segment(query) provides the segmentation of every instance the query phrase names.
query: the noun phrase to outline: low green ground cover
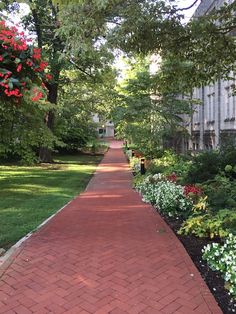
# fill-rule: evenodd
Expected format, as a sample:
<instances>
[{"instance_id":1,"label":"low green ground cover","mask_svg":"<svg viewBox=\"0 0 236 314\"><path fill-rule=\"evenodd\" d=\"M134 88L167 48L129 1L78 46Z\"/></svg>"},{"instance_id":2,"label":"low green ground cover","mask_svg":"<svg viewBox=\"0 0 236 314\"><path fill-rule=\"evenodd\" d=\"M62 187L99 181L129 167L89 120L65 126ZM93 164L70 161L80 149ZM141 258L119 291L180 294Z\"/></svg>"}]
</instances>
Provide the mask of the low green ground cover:
<instances>
[{"instance_id":1,"label":"low green ground cover","mask_svg":"<svg viewBox=\"0 0 236 314\"><path fill-rule=\"evenodd\" d=\"M48 217L55 212L70 200L84 190L91 176L102 156L78 155L55 156L55 164L45 164L30 167L14 165L0 165L0 247L8 248L24 235L33 230L43 221Z\"/></svg>"}]
</instances>

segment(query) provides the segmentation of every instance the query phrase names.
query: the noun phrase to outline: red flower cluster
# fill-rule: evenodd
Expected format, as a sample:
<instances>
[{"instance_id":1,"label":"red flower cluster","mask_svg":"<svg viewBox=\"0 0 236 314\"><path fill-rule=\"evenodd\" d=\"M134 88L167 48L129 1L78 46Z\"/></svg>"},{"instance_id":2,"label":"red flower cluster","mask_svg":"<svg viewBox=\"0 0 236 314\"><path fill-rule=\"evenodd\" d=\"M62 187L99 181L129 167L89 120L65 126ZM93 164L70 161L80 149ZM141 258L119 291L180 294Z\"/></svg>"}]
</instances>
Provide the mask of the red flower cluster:
<instances>
[{"instance_id":1,"label":"red flower cluster","mask_svg":"<svg viewBox=\"0 0 236 314\"><path fill-rule=\"evenodd\" d=\"M34 69L35 72L43 72L48 65L48 63L43 61L41 61L39 65L39 66Z\"/></svg>"},{"instance_id":2,"label":"red flower cluster","mask_svg":"<svg viewBox=\"0 0 236 314\"><path fill-rule=\"evenodd\" d=\"M175 183L177 181L177 177L175 173L171 173L173 174L166 176L166 178L167 180Z\"/></svg>"},{"instance_id":3,"label":"red flower cluster","mask_svg":"<svg viewBox=\"0 0 236 314\"><path fill-rule=\"evenodd\" d=\"M41 58L41 49L34 48L33 51L33 53L32 58L36 60L42 59Z\"/></svg>"},{"instance_id":4,"label":"red flower cluster","mask_svg":"<svg viewBox=\"0 0 236 314\"><path fill-rule=\"evenodd\" d=\"M49 74L43 73L48 65L49 64L41 59L41 49L35 48L32 49L28 44L31 40L26 39L23 32L19 33L17 27L10 27L6 25L5 21L0 21L0 98L7 98L9 97L17 102L19 101L19 98L23 97L26 91L31 91L33 85L38 84L39 88L36 93L33 89L33 94L32 101L37 101L45 97L45 84L42 88L42 82L53 78Z\"/></svg>"},{"instance_id":5,"label":"red flower cluster","mask_svg":"<svg viewBox=\"0 0 236 314\"><path fill-rule=\"evenodd\" d=\"M33 100L31 101L37 101L43 98L43 96L44 96L42 92L36 88L34 88L33 91L34 95L31 99Z\"/></svg>"},{"instance_id":6,"label":"red flower cluster","mask_svg":"<svg viewBox=\"0 0 236 314\"><path fill-rule=\"evenodd\" d=\"M24 37L24 34L22 33L19 34L17 28L15 27L8 28L6 25L5 21L0 21L0 40L2 43L2 47L6 50L7 50L9 46L13 48L13 50L22 51L24 51L28 49L27 42Z\"/></svg>"},{"instance_id":7,"label":"red flower cluster","mask_svg":"<svg viewBox=\"0 0 236 314\"><path fill-rule=\"evenodd\" d=\"M196 196L200 196L202 194L202 190L199 188L193 185L187 185L185 186L184 187L184 195L187 196L193 195Z\"/></svg>"},{"instance_id":8,"label":"red flower cluster","mask_svg":"<svg viewBox=\"0 0 236 314\"><path fill-rule=\"evenodd\" d=\"M5 93L8 97L13 96L17 97L21 97L24 96L20 93L19 89L16 88L16 89L10 91L7 89L6 88Z\"/></svg>"}]
</instances>

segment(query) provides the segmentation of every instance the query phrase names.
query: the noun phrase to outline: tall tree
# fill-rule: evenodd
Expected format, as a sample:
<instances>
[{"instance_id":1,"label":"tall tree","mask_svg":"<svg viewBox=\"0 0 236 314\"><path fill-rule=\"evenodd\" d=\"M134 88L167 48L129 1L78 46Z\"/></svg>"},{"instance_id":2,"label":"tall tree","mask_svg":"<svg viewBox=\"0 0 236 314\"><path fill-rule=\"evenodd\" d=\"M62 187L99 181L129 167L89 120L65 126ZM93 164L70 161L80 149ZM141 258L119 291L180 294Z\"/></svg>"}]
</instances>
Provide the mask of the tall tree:
<instances>
[{"instance_id":1,"label":"tall tree","mask_svg":"<svg viewBox=\"0 0 236 314\"><path fill-rule=\"evenodd\" d=\"M149 65L150 63L149 58L139 58L132 61L129 69L126 74L124 81L122 81L118 90L120 95L120 105L114 108L113 115L119 131L122 135L129 139L140 147L144 151L146 155L153 157L159 148L163 148L163 136L168 133L185 129L180 125L182 120L180 115L184 113L189 113L191 109L191 99L182 100L177 97L180 89L180 81L176 81L170 88L165 78L165 73L168 69L166 64L154 75L150 75Z\"/></svg>"},{"instance_id":2,"label":"tall tree","mask_svg":"<svg viewBox=\"0 0 236 314\"><path fill-rule=\"evenodd\" d=\"M65 28L61 29L61 18L69 13L64 12L59 21L59 7L53 4L51 0L31 0L20 2L27 2L30 8L30 13L23 18L23 23L29 32L31 32L36 38L39 48L42 48L43 53L47 57L50 71L53 76L53 80L45 82L48 92L48 99L50 103L57 104L58 98L59 84L64 82L60 79L62 68L75 69L91 79L94 82L99 79L101 69L107 67L112 58L112 54L99 40L101 33L102 24L96 16L91 16L86 11L79 11L78 8L70 8L70 10L76 9L77 19L81 24L77 26L83 26L81 29L76 27L79 31L79 45L73 48L73 40L67 41L68 37L70 37ZM41 161L48 162L52 160L51 150L46 146L42 146L40 150L40 157ZM45 122L49 129L53 132L55 113L55 106L54 110L50 110L45 117ZM16 10L17 6L14 1L5 1L4 1L9 10ZM9 6L9 2L14 4Z\"/></svg>"},{"instance_id":3,"label":"tall tree","mask_svg":"<svg viewBox=\"0 0 236 314\"><path fill-rule=\"evenodd\" d=\"M57 6L53 5L52 1L48 0L29 0L30 13L23 18L23 22L28 31L29 31L36 36L38 47L43 50L48 59L49 67L53 77L52 81L45 83L48 90L48 101L53 104L57 103L59 83L60 75L63 63L64 62L60 59L60 55L65 47L64 46L60 39L56 35L56 31L59 27L58 14L58 10ZM39 155L41 161L46 162L51 162L52 160L51 150L46 146L41 146ZM49 110L45 116L45 122L49 130L53 131L54 123L54 110Z\"/></svg>"},{"instance_id":4,"label":"tall tree","mask_svg":"<svg viewBox=\"0 0 236 314\"><path fill-rule=\"evenodd\" d=\"M193 18L188 24L184 23L184 13L198 1L193 0L189 6L179 9L175 1L164 1L138 0L126 1L118 0L112 1L102 0L84 1L68 0L54 1L62 4L62 11L65 11L65 3L68 10L73 7L88 14L93 19L99 20L101 22L99 30L101 35L104 36L113 47L119 48L128 53L140 53L145 55L151 53L158 53L164 57L168 56L180 61L189 62L188 67L192 67L191 79L194 74L195 81L198 85L213 80L220 75L227 77L231 70L234 70L234 63L236 55L236 44L233 36L236 24L235 18L236 2L223 5L219 10L215 10L205 16ZM72 10L69 16L64 15L62 26L68 31L70 29L74 30L73 43L74 47L79 40L75 28L75 22L70 22L76 20L76 10ZM78 29L83 29L84 20L78 22ZM103 30L106 29L105 35Z\"/></svg>"}]
</instances>

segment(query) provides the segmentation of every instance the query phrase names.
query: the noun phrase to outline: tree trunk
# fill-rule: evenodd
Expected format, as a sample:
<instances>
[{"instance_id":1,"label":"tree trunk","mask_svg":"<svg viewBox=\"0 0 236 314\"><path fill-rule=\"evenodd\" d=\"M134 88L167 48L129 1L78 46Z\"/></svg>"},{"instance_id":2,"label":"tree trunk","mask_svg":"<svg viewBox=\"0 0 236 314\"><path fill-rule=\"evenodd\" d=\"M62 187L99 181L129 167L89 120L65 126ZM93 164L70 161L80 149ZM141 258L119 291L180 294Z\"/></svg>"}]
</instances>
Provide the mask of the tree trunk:
<instances>
[{"instance_id":1,"label":"tree trunk","mask_svg":"<svg viewBox=\"0 0 236 314\"><path fill-rule=\"evenodd\" d=\"M51 163L53 160L52 155L52 151L50 148L42 146L41 148L40 146L39 156L40 162L49 163ZM47 87L49 91L48 97L48 101L51 103L55 104L57 103L58 89L58 83L53 83L55 84L48 84ZM54 118L55 116L54 111L51 110L46 114L45 119L45 123L50 130L53 131L54 123Z\"/></svg>"}]
</instances>

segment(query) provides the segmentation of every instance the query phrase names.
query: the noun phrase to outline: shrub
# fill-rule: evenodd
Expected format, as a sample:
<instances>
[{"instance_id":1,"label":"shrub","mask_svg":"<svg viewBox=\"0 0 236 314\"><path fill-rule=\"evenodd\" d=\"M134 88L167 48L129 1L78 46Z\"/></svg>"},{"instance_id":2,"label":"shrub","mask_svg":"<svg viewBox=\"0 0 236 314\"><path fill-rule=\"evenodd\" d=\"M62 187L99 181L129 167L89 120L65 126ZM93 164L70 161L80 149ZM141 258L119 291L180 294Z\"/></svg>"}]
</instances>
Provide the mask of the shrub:
<instances>
[{"instance_id":1,"label":"shrub","mask_svg":"<svg viewBox=\"0 0 236 314\"><path fill-rule=\"evenodd\" d=\"M236 223L236 212L227 209L219 211L215 216L210 212L200 215L194 215L189 217L182 225L182 226L178 232L179 234L190 235L190 234L199 237L205 237L212 238L219 237L221 238L226 236L235 229Z\"/></svg>"},{"instance_id":2,"label":"shrub","mask_svg":"<svg viewBox=\"0 0 236 314\"><path fill-rule=\"evenodd\" d=\"M236 148L235 143L226 142L226 144L221 146L220 150L221 168L222 170L228 165L234 166L236 163Z\"/></svg>"},{"instance_id":3,"label":"shrub","mask_svg":"<svg viewBox=\"0 0 236 314\"><path fill-rule=\"evenodd\" d=\"M183 183L185 182L185 178L190 166L191 162L191 160L186 156L177 155L171 151L165 151L161 158L155 159L153 159L150 165L147 170L148 170L148 173L152 174L159 173L163 173L169 175L173 173L175 173L178 177L178 181L182 181Z\"/></svg>"},{"instance_id":4,"label":"shrub","mask_svg":"<svg viewBox=\"0 0 236 314\"><path fill-rule=\"evenodd\" d=\"M205 183L201 185L204 191L208 197L209 204L212 210L216 211L220 209L227 208L236 208L236 182L234 179L233 181L229 178L224 175L218 175L212 180L208 181Z\"/></svg>"},{"instance_id":5,"label":"shrub","mask_svg":"<svg viewBox=\"0 0 236 314\"><path fill-rule=\"evenodd\" d=\"M203 259L206 260L211 269L218 271L221 273L226 283L225 287L228 289L230 294L236 299L236 236L230 234L226 240L224 244L215 243L209 244L203 248Z\"/></svg>"},{"instance_id":6,"label":"shrub","mask_svg":"<svg viewBox=\"0 0 236 314\"><path fill-rule=\"evenodd\" d=\"M170 150L166 150L168 151L164 151L163 155L159 158L153 159L151 164L148 169L148 172L152 174L163 172L164 173L168 173L169 171L168 167L169 168L172 164L172 166L178 163L178 156L173 152Z\"/></svg>"},{"instance_id":7,"label":"shrub","mask_svg":"<svg viewBox=\"0 0 236 314\"><path fill-rule=\"evenodd\" d=\"M226 173L228 173L232 172L233 168L231 165L226 165L224 170L225 170Z\"/></svg>"},{"instance_id":8,"label":"shrub","mask_svg":"<svg viewBox=\"0 0 236 314\"><path fill-rule=\"evenodd\" d=\"M189 183L200 183L214 178L218 173L220 169L220 162L221 164L220 156L218 151L212 151L208 152L208 151L199 154L195 156L189 168L186 178L187 179Z\"/></svg>"}]
</instances>

